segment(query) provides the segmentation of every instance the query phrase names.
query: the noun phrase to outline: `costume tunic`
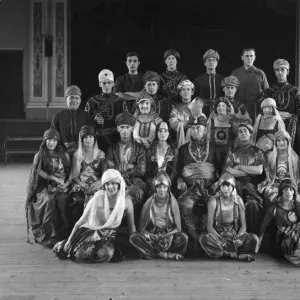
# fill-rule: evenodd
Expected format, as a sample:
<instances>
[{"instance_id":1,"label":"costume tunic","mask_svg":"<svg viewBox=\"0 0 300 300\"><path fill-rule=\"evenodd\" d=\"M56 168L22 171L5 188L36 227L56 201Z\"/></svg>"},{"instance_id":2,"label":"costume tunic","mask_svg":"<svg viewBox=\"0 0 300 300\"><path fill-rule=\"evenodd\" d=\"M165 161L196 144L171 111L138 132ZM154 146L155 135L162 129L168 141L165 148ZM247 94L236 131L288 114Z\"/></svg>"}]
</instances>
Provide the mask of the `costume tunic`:
<instances>
[{"instance_id":1,"label":"costume tunic","mask_svg":"<svg viewBox=\"0 0 300 300\"><path fill-rule=\"evenodd\" d=\"M120 171L126 183L126 195L130 197L132 201L135 208L143 204L144 197L146 188L146 184L144 180L144 176L146 172L146 154L144 146L132 140L129 143L125 144L119 141L114 145L109 148L106 155L105 170L110 169L116 169ZM124 167L129 164L133 164L135 166L129 170L125 170Z\"/></svg>"},{"instance_id":2,"label":"costume tunic","mask_svg":"<svg viewBox=\"0 0 300 300\"><path fill-rule=\"evenodd\" d=\"M298 201L293 200L293 207L289 210L284 208L276 201L274 205L271 206L267 212L261 227L261 233L264 232L268 224L274 215L274 211L276 210L275 217L278 230L277 235L277 241L280 243L281 251L285 258L293 264L300 267L300 210Z\"/></svg>"},{"instance_id":3,"label":"costume tunic","mask_svg":"<svg viewBox=\"0 0 300 300\"><path fill-rule=\"evenodd\" d=\"M216 207L214 221L214 228L220 236L220 237L213 233L205 233L200 236L200 243L202 247L207 254L211 258L219 258L223 256L224 251L228 252L232 256L236 254L245 253L253 253L255 249L257 243L254 235L245 232L240 235L238 235L240 228L240 207L239 203L235 199L232 211L224 210L223 211L220 196L216 196ZM225 219L226 215L230 215L232 218L229 222Z\"/></svg>"},{"instance_id":4,"label":"costume tunic","mask_svg":"<svg viewBox=\"0 0 300 300\"><path fill-rule=\"evenodd\" d=\"M284 121L286 126L287 131L290 135L292 140L292 145L299 156L300 152L300 134L298 117L300 112L300 96L299 89L288 82L282 83L277 83L272 86L265 91L265 96L272 98L276 101L277 109L280 115ZM290 114L283 114L288 113Z\"/></svg>"},{"instance_id":5,"label":"costume tunic","mask_svg":"<svg viewBox=\"0 0 300 300\"><path fill-rule=\"evenodd\" d=\"M168 70L160 74L161 80L161 90L165 97L169 98L178 94L177 87L180 82L188 79L187 76L180 72L176 70L174 71L168 71Z\"/></svg>"},{"instance_id":6,"label":"costume tunic","mask_svg":"<svg viewBox=\"0 0 300 300\"><path fill-rule=\"evenodd\" d=\"M204 73L203 73L194 80L195 90L194 96L202 98L205 101L203 109L203 113L208 117L210 115L213 102L216 98L223 96L223 91L221 85L223 78L224 77L217 73L212 74Z\"/></svg>"},{"instance_id":7,"label":"costume tunic","mask_svg":"<svg viewBox=\"0 0 300 300\"><path fill-rule=\"evenodd\" d=\"M181 225L180 214L178 204L171 192L167 197L166 204L164 205L166 208L165 213L158 213L155 208L154 202L156 196L154 195L149 198L143 207L140 220L140 233L133 233L130 237L131 244L143 254L145 258L156 258L159 252L164 252L177 253L183 255L187 248L188 237L185 233L181 231ZM176 229L177 233L169 233Z\"/></svg>"},{"instance_id":8,"label":"costume tunic","mask_svg":"<svg viewBox=\"0 0 300 300\"><path fill-rule=\"evenodd\" d=\"M255 66L251 66L251 67L247 69L243 66L235 70L231 73L239 80L240 84L236 93L235 98L246 106L248 112L252 120L255 120L258 113L257 107L260 100L263 96L263 91L267 89L269 86L265 73L260 69L256 68Z\"/></svg>"},{"instance_id":9,"label":"costume tunic","mask_svg":"<svg viewBox=\"0 0 300 300\"><path fill-rule=\"evenodd\" d=\"M201 232L205 229L207 222L207 204L209 197L208 190L215 180L215 152L213 146L204 139L199 142L193 142L187 143L180 147L179 152L178 175L179 177L178 182L182 181L186 183L187 188L180 196L178 200L182 216L188 233L194 240L198 240L199 234Z\"/></svg>"},{"instance_id":10,"label":"costume tunic","mask_svg":"<svg viewBox=\"0 0 300 300\"><path fill-rule=\"evenodd\" d=\"M119 93L119 92L123 93L130 92L141 92L144 86L143 79L143 75L139 74L131 74L127 73L117 78L115 84L115 93ZM135 101L136 100L125 100L128 111L128 112L132 112Z\"/></svg>"},{"instance_id":11,"label":"costume tunic","mask_svg":"<svg viewBox=\"0 0 300 300\"><path fill-rule=\"evenodd\" d=\"M66 153L63 160L55 153L51 154L41 161L40 152L35 155L28 186L28 196L27 200L29 225L30 226L36 242L48 246L52 246L59 240L64 238L70 233L71 227L71 218L69 206L69 197L67 188L63 188L55 182L51 180L45 180L38 175L39 171L43 171L49 176L54 176L65 181L68 178L71 166L69 157Z\"/></svg>"},{"instance_id":12,"label":"costume tunic","mask_svg":"<svg viewBox=\"0 0 300 300\"><path fill-rule=\"evenodd\" d=\"M238 194L239 194L245 203L247 228L249 232L258 234L259 227L263 217L263 198L259 193L257 189L257 185L259 180L259 176L254 176L246 175L248 176L236 177ZM238 165L249 166L255 166L264 165L264 155L262 150L250 144L244 146L238 146L233 152L231 149L228 153L224 167L224 171L228 167L233 168Z\"/></svg>"},{"instance_id":13,"label":"costume tunic","mask_svg":"<svg viewBox=\"0 0 300 300\"><path fill-rule=\"evenodd\" d=\"M94 119L96 132L97 135L98 147L104 151L106 151L109 146L117 142L119 135L116 128L115 121L115 117L119 114L127 110L124 100L120 98L116 95L112 93L108 94L101 93L101 94L94 96L88 100L87 105L86 103L85 111L89 113L92 117ZM104 119L104 124L98 124L95 122L95 118L99 113Z\"/></svg>"},{"instance_id":14,"label":"costume tunic","mask_svg":"<svg viewBox=\"0 0 300 300\"><path fill-rule=\"evenodd\" d=\"M69 109L65 109L60 112L56 113L53 117L50 128L57 130L61 137L61 141L62 143L68 151L71 156L76 150L78 146L78 139L80 130L82 126L87 125L93 126L94 124L93 118L86 112L79 109L75 111Z\"/></svg>"}]
</instances>

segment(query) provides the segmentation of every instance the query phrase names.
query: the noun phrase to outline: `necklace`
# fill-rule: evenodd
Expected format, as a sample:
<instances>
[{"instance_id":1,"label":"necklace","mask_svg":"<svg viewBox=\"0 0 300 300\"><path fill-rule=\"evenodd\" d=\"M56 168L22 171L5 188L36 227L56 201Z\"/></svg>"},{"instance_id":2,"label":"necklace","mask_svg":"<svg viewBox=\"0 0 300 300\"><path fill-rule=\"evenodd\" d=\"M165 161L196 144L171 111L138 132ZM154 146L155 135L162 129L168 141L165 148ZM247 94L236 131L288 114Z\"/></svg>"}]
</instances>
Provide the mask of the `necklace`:
<instances>
[{"instance_id":1,"label":"necklace","mask_svg":"<svg viewBox=\"0 0 300 300\"><path fill-rule=\"evenodd\" d=\"M155 197L155 204L159 207L161 207L165 205L167 201L168 197L165 197L164 201L162 201L162 202L157 200L158 197Z\"/></svg>"},{"instance_id":2,"label":"necklace","mask_svg":"<svg viewBox=\"0 0 300 300\"><path fill-rule=\"evenodd\" d=\"M231 203L231 199L230 199L226 201L221 195L221 200L224 205L227 206Z\"/></svg>"}]
</instances>

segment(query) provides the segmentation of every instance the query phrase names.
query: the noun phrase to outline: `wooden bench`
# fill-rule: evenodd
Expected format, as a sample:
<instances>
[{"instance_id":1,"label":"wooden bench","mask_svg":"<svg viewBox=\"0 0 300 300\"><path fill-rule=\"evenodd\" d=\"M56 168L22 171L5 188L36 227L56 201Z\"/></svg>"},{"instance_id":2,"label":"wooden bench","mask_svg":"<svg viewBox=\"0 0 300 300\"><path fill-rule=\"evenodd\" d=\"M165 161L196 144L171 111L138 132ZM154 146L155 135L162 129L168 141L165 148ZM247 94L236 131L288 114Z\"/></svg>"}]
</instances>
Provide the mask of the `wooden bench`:
<instances>
[{"instance_id":1,"label":"wooden bench","mask_svg":"<svg viewBox=\"0 0 300 300\"><path fill-rule=\"evenodd\" d=\"M34 154L38 152L39 146L43 139L43 137L42 136L36 137L37 136L29 137L17 136L11 137L13 136L8 136L5 138L4 145L4 162L6 166L8 162L8 154ZM26 144L25 146L21 144Z\"/></svg>"}]
</instances>

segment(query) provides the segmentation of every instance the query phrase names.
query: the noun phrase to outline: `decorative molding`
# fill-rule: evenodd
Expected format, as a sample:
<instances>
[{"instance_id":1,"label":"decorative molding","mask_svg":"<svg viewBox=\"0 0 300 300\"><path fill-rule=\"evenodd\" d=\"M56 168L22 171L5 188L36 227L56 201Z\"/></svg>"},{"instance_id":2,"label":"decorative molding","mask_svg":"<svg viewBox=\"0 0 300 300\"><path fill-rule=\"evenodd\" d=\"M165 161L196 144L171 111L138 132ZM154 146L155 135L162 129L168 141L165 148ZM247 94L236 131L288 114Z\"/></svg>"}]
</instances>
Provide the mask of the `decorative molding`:
<instances>
[{"instance_id":1,"label":"decorative molding","mask_svg":"<svg viewBox=\"0 0 300 300\"><path fill-rule=\"evenodd\" d=\"M55 5L55 63L55 97L57 98L64 97L65 83L65 37L65 3L57 2Z\"/></svg>"},{"instance_id":2,"label":"decorative molding","mask_svg":"<svg viewBox=\"0 0 300 300\"><path fill-rule=\"evenodd\" d=\"M34 2L33 5L33 54L32 52L33 58L33 97L41 98L43 95L43 65L43 3L39 2Z\"/></svg>"}]
</instances>

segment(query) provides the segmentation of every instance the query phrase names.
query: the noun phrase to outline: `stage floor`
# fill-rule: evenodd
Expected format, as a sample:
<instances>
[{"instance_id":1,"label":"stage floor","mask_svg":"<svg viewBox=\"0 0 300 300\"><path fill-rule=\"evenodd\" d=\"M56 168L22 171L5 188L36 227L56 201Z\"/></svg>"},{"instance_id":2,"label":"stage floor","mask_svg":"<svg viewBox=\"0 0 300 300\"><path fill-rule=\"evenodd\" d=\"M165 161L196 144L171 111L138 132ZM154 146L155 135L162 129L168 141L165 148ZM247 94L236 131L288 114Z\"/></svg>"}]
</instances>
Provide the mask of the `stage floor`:
<instances>
[{"instance_id":1,"label":"stage floor","mask_svg":"<svg viewBox=\"0 0 300 300\"><path fill-rule=\"evenodd\" d=\"M24 209L26 194L26 188L31 164L10 164L6 166L0 163L0 299L13 300L61 299L66 300L104 300L128 299L132 300L147 299L212 299L248 299L278 299L283 300L300 299L300 268L295 267L283 259L279 261L266 254L258 254L255 263L250 263L231 261L211 261L205 258L189 260L179 262L159 260L150 261L129 259L117 264L77 264L70 261L61 261L56 258L51 250L40 245L27 243L25 213Z\"/></svg>"}]
</instances>

